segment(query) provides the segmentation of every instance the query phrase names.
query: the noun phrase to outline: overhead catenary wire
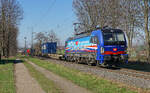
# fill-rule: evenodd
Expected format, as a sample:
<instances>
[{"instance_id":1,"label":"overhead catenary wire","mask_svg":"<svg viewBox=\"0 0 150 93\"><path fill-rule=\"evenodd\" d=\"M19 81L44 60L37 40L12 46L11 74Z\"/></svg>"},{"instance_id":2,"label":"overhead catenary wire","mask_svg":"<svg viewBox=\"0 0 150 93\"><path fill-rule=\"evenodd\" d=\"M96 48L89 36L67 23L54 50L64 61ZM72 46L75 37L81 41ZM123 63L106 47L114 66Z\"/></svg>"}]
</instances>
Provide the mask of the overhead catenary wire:
<instances>
[{"instance_id":1,"label":"overhead catenary wire","mask_svg":"<svg viewBox=\"0 0 150 93\"><path fill-rule=\"evenodd\" d=\"M41 14L41 17L39 19L39 23L41 23L44 24L42 23L48 14L49 13L50 13L56 2L56 0L52 0L51 4L50 5L45 12L46 13ZM36 28L38 24L36 22L34 25L35 29Z\"/></svg>"},{"instance_id":2,"label":"overhead catenary wire","mask_svg":"<svg viewBox=\"0 0 150 93\"><path fill-rule=\"evenodd\" d=\"M51 10L54 6L56 2L56 0L54 0L48 8L47 11L42 15L44 16L41 16L43 20L45 20L43 19L47 16L48 12L49 14Z\"/></svg>"},{"instance_id":3,"label":"overhead catenary wire","mask_svg":"<svg viewBox=\"0 0 150 93\"><path fill-rule=\"evenodd\" d=\"M71 13L71 15L64 19L61 23L62 24L57 24L55 28L58 29L60 29L60 26L62 31L62 27L64 30L64 27L66 24L67 23L71 20L73 20L71 18L73 17L73 13Z\"/></svg>"},{"instance_id":4,"label":"overhead catenary wire","mask_svg":"<svg viewBox=\"0 0 150 93\"><path fill-rule=\"evenodd\" d=\"M48 14L49 13L50 13L56 2L56 0L53 0L53 1L50 5L45 12L45 14L44 12L40 18L39 17L39 22L42 23ZM37 24L33 24L36 26L37 26Z\"/></svg>"},{"instance_id":5,"label":"overhead catenary wire","mask_svg":"<svg viewBox=\"0 0 150 93\"><path fill-rule=\"evenodd\" d=\"M63 19L61 23L56 25L56 26L52 29L56 31L57 29L57 31L61 29L61 30L67 28L65 27L66 23L67 23L72 20L71 18L73 17L73 13L71 13L68 17L64 18L64 21ZM47 11L45 11L45 14L44 12L39 20L42 25L44 22L45 17L46 19L46 15L47 17L49 12L50 13L56 2L56 0L53 0L53 3L52 1L50 5L47 9Z\"/></svg>"}]
</instances>

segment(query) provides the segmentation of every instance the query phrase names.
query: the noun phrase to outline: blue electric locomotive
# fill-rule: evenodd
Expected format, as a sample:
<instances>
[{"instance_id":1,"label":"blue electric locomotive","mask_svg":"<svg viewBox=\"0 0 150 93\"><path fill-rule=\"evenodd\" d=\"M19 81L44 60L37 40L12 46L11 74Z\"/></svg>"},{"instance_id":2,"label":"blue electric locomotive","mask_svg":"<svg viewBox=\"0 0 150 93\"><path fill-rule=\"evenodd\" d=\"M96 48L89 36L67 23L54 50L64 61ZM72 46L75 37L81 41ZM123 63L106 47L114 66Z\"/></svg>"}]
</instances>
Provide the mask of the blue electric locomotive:
<instances>
[{"instance_id":1,"label":"blue electric locomotive","mask_svg":"<svg viewBox=\"0 0 150 93\"><path fill-rule=\"evenodd\" d=\"M120 64L118 63L122 61L124 62L128 62L127 45L127 44L124 32L122 30L118 29L104 28L106 29L98 29L94 31L91 32L90 35L86 35L77 37L71 38L66 41L65 48L65 59L69 61L73 61L78 63L85 62L90 65L97 64L97 65L110 66Z\"/></svg>"}]
</instances>

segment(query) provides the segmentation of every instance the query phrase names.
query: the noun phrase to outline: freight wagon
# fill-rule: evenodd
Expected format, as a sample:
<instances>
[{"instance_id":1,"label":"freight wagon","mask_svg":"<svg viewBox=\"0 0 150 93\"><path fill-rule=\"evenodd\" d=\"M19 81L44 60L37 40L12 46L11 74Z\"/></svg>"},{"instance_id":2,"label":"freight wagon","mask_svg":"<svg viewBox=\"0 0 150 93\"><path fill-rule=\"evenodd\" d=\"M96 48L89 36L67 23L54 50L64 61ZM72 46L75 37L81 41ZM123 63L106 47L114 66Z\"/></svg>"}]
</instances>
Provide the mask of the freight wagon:
<instances>
[{"instance_id":1,"label":"freight wagon","mask_svg":"<svg viewBox=\"0 0 150 93\"><path fill-rule=\"evenodd\" d=\"M41 53L42 51L42 56L48 56L48 54L56 54L57 50L57 43L55 42L47 42L42 44L42 48Z\"/></svg>"},{"instance_id":2,"label":"freight wagon","mask_svg":"<svg viewBox=\"0 0 150 93\"><path fill-rule=\"evenodd\" d=\"M84 35L75 37L68 39L65 43L65 58L67 61L71 61L79 63L83 62L88 64L89 65L96 65L94 64L106 66L118 65L121 61L124 62L128 62L127 45L127 44L124 32L121 30L119 29L105 28L103 29L98 29L94 31L91 32L90 35Z\"/></svg>"}]
</instances>

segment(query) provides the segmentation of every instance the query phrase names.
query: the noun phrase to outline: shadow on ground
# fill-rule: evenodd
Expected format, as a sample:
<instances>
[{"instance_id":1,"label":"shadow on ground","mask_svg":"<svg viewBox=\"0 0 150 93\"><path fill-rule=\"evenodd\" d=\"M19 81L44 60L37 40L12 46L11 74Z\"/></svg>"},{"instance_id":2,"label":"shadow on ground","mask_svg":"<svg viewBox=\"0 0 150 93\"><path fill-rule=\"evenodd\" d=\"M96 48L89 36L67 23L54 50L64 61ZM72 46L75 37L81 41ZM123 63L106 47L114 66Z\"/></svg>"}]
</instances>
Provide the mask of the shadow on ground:
<instances>
[{"instance_id":1,"label":"shadow on ground","mask_svg":"<svg viewBox=\"0 0 150 93\"><path fill-rule=\"evenodd\" d=\"M21 60L10 60L4 59L6 60L2 60L0 61L0 65L3 64L14 63L15 64L25 62Z\"/></svg>"},{"instance_id":2,"label":"shadow on ground","mask_svg":"<svg viewBox=\"0 0 150 93\"><path fill-rule=\"evenodd\" d=\"M139 71L150 72L150 63L146 62L141 62L137 61L139 62L135 61L130 62L132 61L128 62L128 64L122 63L120 66L120 68L123 68L135 70Z\"/></svg>"}]
</instances>

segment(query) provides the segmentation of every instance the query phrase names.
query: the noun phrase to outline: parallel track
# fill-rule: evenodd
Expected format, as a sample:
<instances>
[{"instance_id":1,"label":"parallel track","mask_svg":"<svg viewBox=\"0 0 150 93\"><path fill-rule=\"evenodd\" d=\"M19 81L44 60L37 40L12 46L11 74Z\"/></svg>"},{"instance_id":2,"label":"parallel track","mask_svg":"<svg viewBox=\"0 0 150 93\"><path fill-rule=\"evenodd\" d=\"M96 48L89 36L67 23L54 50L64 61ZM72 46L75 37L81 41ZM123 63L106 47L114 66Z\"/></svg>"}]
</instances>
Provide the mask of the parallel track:
<instances>
[{"instance_id":1,"label":"parallel track","mask_svg":"<svg viewBox=\"0 0 150 93\"><path fill-rule=\"evenodd\" d=\"M133 77L138 78L149 80L150 80L150 72L145 72L128 69L122 68L106 68L94 66L90 66L81 64L77 64L80 65L91 68L100 70L101 72L101 70L109 72L118 73L116 74L121 74ZM72 62L68 62L56 59L52 58L42 58L44 57L40 58L40 59L49 60L56 62L56 61L62 63L60 62L65 62L69 64L76 64Z\"/></svg>"}]
</instances>

